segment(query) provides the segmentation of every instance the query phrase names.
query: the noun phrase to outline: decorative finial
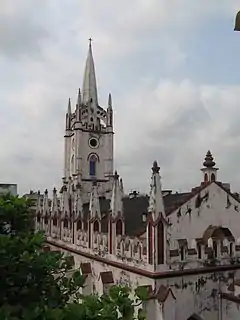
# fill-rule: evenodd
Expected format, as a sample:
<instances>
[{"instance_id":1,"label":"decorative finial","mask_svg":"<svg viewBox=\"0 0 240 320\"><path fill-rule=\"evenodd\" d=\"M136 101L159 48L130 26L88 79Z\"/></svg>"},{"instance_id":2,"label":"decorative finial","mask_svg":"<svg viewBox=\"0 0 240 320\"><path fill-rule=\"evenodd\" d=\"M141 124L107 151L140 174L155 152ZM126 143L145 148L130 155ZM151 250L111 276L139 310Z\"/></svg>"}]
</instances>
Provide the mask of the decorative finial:
<instances>
[{"instance_id":1,"label":"decorative finial","mask_svg":"<svg viewBox=\"0 0 240 320\"><path fill-rule=\"evenodd\" d=\"M91 37L89 39L89 46L91 46L92 41L93 41Z\"/></svg>"},{"instance_id":2,"label":"decorative finial","mask_svg":"<svg viewBox=\"0 0 240 320\"><path fill-rule=\"evenodd\" d=\"M155 173L159 173L160 168L157 163L157 161L154 161L153 163L152 172Z\"/></svg>"},{"instance_id":3,"label":"decorative finial","mask_svg":"<svg viewBox=\"0 0 240 320\"><path fill-rule=\"evenodd\" d=\"M203 161L203 166L207 168L211 168L215 166L216 162L215 164L214 159L210 150L209 149L206 155L204 163Z\"/></svg>"}]
</instances>

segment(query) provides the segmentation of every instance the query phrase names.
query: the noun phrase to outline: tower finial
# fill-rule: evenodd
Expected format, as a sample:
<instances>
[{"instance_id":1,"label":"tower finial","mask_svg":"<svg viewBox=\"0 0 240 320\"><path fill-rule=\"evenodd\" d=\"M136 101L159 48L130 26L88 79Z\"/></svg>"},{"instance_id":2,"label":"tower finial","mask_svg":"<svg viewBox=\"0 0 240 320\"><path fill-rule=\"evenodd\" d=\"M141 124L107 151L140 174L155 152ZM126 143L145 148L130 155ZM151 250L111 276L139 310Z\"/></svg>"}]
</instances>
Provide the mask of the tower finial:
<instances>
[{"instance_id":1,"label":"tower finial","mask_svg":"<svg viewBox=\"0 0 240 320\"><path fill-rule=\"evenodd\" d=\"M209 149L206 155L204 163L203 161L203 166L207 168L211 168L215 166L216 163L215 163L214 159L210 150Z\"/></svg>"},{"instance_id":2,"label":"tower finial","mask_svg":"<svg viewBox=\"0 0 240 320\"><path fill-rule=\"evenodd\" d=\"M93 41L91 37L89 39L89 46L91 46L92 41Z\"/></svg>"}]
</instances>

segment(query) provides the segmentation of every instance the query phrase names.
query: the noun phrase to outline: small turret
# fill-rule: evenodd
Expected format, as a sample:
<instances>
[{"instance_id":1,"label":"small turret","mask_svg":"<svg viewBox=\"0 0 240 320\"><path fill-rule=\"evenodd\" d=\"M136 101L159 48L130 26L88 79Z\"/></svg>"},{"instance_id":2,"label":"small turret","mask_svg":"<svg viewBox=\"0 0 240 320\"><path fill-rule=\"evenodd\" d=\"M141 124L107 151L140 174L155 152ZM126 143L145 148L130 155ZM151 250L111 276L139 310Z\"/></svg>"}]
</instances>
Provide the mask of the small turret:
<instances>
[{"instance_id":1,"label":"small turret","mask_svg":"<svg viewBox=\"0 0 240 320\"><path fill-rule=\"evenodd\" d=\"M219 169L215 167L216 163L215 164L214 158L210 150L209 149L206 155L203 163L203 167L201 170L203 173L203 179L204 183L212 182L217 180L217 172Z\"/></svg>"},{"instance_id":2,"label":"small turret","mask_svg":"<svg viewBox=\"0 0 240 320\"><path fill-rule=\"evenodd\" d=\"M81 187L80 183L77 183L76 188L74 200L74 220L76 221L78 219L82 220L83 218L83 205L81 193Z\"/></svg>"},{"instance_id":3,"label":"small turret","mask_svg":"<svg viewBox=\"0 0 240 320\"><path fill-rule=\"evenodd\" d=\"M152 214L152 216L153 220L157 220L160 214L162 214L165 218L165 210L163 200L162 190L161 183L161 179L159 173L160 168L157 163L158 162L154 161L152 169L152 174L150 190L150 194L148 212Z\"/></svg>"},{"instance_id":4,"label":"small turret","mask_svg":"<svg viewBox=\"0 0 240 320\"><path fill-rule=\"evenodd\" d=\"M57 191L55 187L54 188L52 194L51 212L51 216L53 217L57 217L58 215L59 210L58 206Z\"/></svg>"},{"instance_id":5,"label":"small turret","mask_svg":"<svg viewBox=\"0 0 240 320\"><path fill-rule=\"evenodd\" d=\"M90 219L101 219L101 215L99 199L97 187L97 182L95 181L93 181L91 193L90 197L89 210L90 215Z\"/></svg>"},{"instance_id":6,"label":"small turret","mask_svg":"<svg viewBox=\"0 0 240 320\"><path fill-rule=\"evenodd\" d=\"M43 206L43 215L46 217L48 217L50 212L49 207L48 191L47 188L44 193Z\"/></svg>"},{"instance_id":7,"label":"small turret","mask_svg":"<svg viewBox=\"0 0 240 320\"><path fill-rule=\"evenodd\" d=\"M117 173L117 171L116 170L113 178L114 178L112 195L111 202L110 206L111 208L112 217L115 218L118 216L122 216L123 211L122 194L122 193L119 180L119 176Z\"/></svg>"},{"instance_id":8,"label":"small turret","mask_svg":"<svg viewBox=\"0 0 240 320\"><path fill-rule=\"evenodd\" d=\"M167 242L166 237L167 233L166 230L168 226L168 223L166 219L163 198L161 183L161 179L159 173L160 168L155 160L152 169L152 176L150 190L149 205L148 209L147 230L147 245L148 263L151 264L156 271L160 270L162 265L166 264L167 252Z\"/></svg>"}]
</instances>

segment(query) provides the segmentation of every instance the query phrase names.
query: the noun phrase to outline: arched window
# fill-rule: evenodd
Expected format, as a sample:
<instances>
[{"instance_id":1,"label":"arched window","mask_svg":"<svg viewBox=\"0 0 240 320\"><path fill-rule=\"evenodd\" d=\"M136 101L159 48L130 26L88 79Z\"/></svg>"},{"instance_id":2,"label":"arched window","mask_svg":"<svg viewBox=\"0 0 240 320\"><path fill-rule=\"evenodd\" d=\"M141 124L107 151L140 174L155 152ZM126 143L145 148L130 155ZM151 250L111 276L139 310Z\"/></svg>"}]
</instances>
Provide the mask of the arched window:
<instances>
[{"instance_id":1,"label":"arched window","mask_svg":"<svg viewBox=\"0 0 240 320\"><path fill-rule=\"evenodd\" d=\"M207 173L205 173L204 178L204 182L208 182L208 177Z\"/></svg>"},{"instance_id":2,"label":"arched window","mask_svg":"<svg viewBox=\"0 0 240 320\"><path fill-rule=\"evenodd\" d=\"M211 175L211 182L214 181L215 181L215 174L213 172Z\"/></svg>"},{"instance_id":3,"label":"arched window","mask_svg":"<svg viewBox=\"0 0 240 320\"><path fill-rule=\"evenodd\" d=\"M99 232L99 223L96 219L93 225L93 228L94 232Z\"/></svg>"},{"instance_id":4,"label":"arched window","mask_svg":"<svg viewBox=\"0 0 240 320\"><path fill-rule=\"evenodd\" d=\"M89 159L89 175L92 176L96 176L96 167L97 159L95 155L91 155Z\"/></svg>"},{"instance_id":5,"label":"arched window","mask_svg":"<svg viewBox=\"0 0 240 320\"><path fill-rule=\"evenodd\" d=\"M77 222L77 230L81 230L82 226L82 223L79 219Z\"/></svg>"}]
</instances>

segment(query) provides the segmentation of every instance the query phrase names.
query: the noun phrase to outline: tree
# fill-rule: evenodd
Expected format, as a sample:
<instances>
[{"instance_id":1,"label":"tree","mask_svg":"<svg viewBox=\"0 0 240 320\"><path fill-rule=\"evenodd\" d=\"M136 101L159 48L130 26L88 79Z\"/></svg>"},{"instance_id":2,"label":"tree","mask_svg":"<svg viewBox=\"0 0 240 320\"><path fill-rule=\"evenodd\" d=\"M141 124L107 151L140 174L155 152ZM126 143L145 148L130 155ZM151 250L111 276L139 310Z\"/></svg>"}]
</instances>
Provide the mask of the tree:
<instances>
[{"instance_id":1,"label":"tree","mask_svg":"<svg viewBox=\"0 0 240 320\"><path fill-rule=\"evenodd\" d=\"M0 197L0 317L1 320L15 320L19 319L30 320L86 320L90 319L107 320L119 319L130 320L134 319L134 304L141 303L141 299L146 299L146 291L137 289L135 299L130 299L130 288L114 286L109 290L109 295L96 296L98 295L82 296L79 291L84 285L84 278L78 270L73 271L72 260L70 256L65 257L59 252L50 252L46 250L45 241L45 236L41 233L34 233L33 228L33 215L30 207L31 203L23 198L7 196ZM139 312L138 319L144 319L143 313Z\"/></svg>"}]
</instances>

